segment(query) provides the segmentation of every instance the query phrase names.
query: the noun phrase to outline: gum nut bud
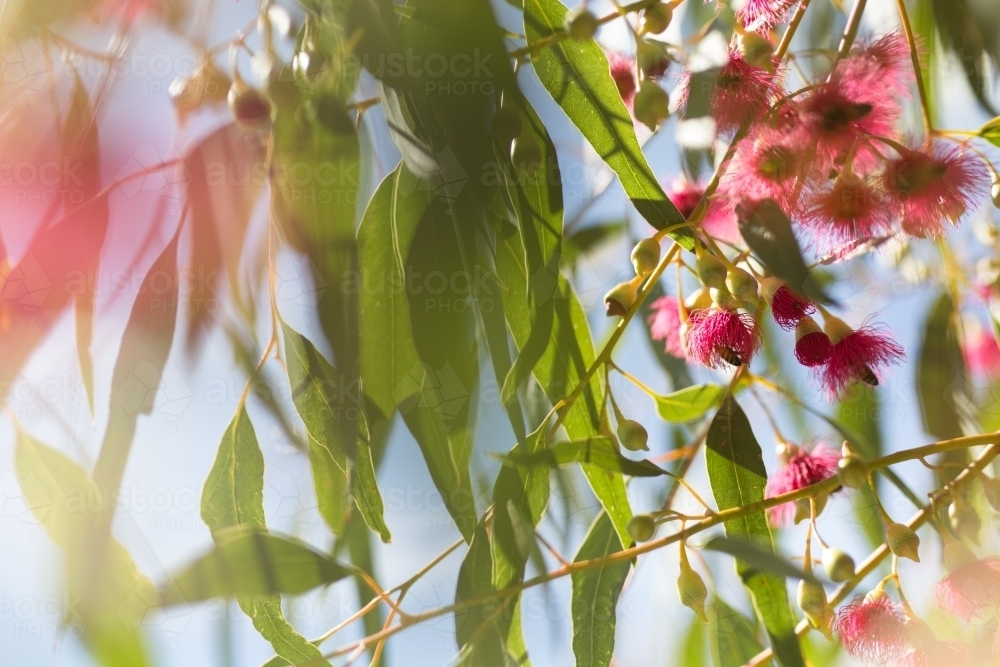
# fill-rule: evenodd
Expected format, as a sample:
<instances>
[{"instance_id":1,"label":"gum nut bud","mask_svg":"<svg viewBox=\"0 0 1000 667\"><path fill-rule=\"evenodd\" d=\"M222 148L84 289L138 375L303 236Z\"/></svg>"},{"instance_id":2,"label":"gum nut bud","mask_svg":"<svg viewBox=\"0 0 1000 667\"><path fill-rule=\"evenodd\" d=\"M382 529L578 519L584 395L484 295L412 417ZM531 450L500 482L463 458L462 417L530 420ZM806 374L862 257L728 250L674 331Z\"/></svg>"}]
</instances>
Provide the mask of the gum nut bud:
<instances>
[{"instance_id":1,"label":"gum nut bud","mask_svg":"<svg viewBox=\"0 0 1000 667\"><path fill-rule=\"evenodd\" d=\"M651 79L645 79L641 84L633 102L633 111L635 118L654 131L659 127L660 123L670 115L670 103L668 93L655 81Z\"/></svg>"},{"instance_id":2,"label":"gum nut bud","mask_svg":"<svg viewBox=\"0 0 1000 667\"><path fill-rule=\"evenodd\" d=\"M710 292L712 299L712 303L724 310L733 311L743 306L743 302L732 295L727 288L724 286L720 288L710 288Z\"/></svg>"},{"instance_id":3,"label":"gum nut bud","mask_svg":"<svg viewBox=\"0 0 1000 667\"><path fill-rule=\"evenodd\" d=\"M670 65L671 59L665 47L658 42L639 39L636 44L636 61L640 70L645 78L654 79L661 78L667 71Z\"/></svg>"},{"instance_id":4,"label":"gum nut bud","mask_svg":"<svg viewBox=\"0 0 1000 667\"><path fill-rule=\"evenodd\" d=\"M709 308L712 304L711 290L706 287L700 287L684 301L687 309L692 310L703 310Z\"/></svg>"},{"instance_id":5,"label":"gum nut bud","mask_svg":"<svg viewBox=\"0 0 1000 667\"><path fill-rule=\"evenodd\" d=\"M797 592L797 601L798 605L803 612L810 616L817 616L827 609L828 605L826 593L824 587L819 582L802 579L799 582Z\"/></svg>"},{"instance_id":6,"label":"gum nut bud","mask_svg":"<svg viewBox=\"0 0 1000 667\"><path fill-rule=\"evenodd\" d=\"M606 315L609 317L624 316L634 303L637 296L637 289L635 284L631 282L624 282L617 285L606 294L604 300L606 308Z\"/></svg>"},{"instance_id":7,"label":"gum nut bud","mask_svg":"<svg viewBox=\"0 0 1000 667\"><path fill-rule=\"evenodd\" d=\"M673 10L667 3L661 3L647 8L643 11L641 32L645 34L659 34L665 31L671 22L673 15Z\"/></svg>"},{"instance_id":8,"label":"gum nut bud","mask_svg":"<svg viewBox=\"0 0 1000 667\"><path fill-rule=\"evenodd\" d=\"M867 482L867 466L860 458L852 454L841 457L838 463L838 472L841 483L848 488L858 488Z\"/></svg>"},{"instance_id":9,"label":"gum nut bud","mask_svg":"<svg viewBox=\"0 0 1000 667\"><path fill-rule=\"evenodd\" d=\"M772 57L774 53L774 45L768 40L756 32L747 31L741 38L740 43L740 52L747 64L764 69L769 71L773 69Z\"/></svg>"},{"instance_id":10,"label":"gum nut bud","mask_svg":"<svg viewBox=\"0 0 1000 667\"><path fill-rule=\"evenodd\" d=\"M228 102L231 113L237 125L246 129L257 129L270 122L271 104L258 90L247 87L244 82L236 80L229 89Z\"/></svg>"},{"instance_id":11,"label":"gum nut bud","mask_svg":"<svg viewBox=\"0 0 1000 667\"><path fill-rule=\"evenodd\" d=\"M877 602L884 599L888 598L888 594L884 590L880 588L876 588L867 593L864 598L864 603L870 603Z\"/></svg>"},{"instance_id":12,"label":"gum nut bud","mask_svg":"<svg viewBox=\"0 0 1000 667\"><path fill-rule=\"evenodd\" d=\"M991 195L993 204L996 208L1000 209L1000 177L994 176L993 182L991 188Z\"/></svg>"},{"instance_id":13,"label":"gum nut bud","mask_svg":"<svg viewBox=\"0 0 1000 667\"><path fill-rule=\"evenodd\" d=\"M660 259L661 250L659 242L652 238L646 238L641 240L636 244L631 253L631 260L637 276L645 276L654 270Z\"/></svg>"},{"instance_id":14,"label":"gum nut bud","mask_svg":"<svg viewBox=\"0 0 1000 667\"><path fill-rule=\"evenodd\" d=\"M981 528L981 520L975 508L966 502L953 502L950 506L948 511L949 521L952 528L961 538L968 539L977 545L979 541L979 535Z\"/></svg>"},{"instance_id":15,"label":"gum nut bud","mask_svg":"<svg viewBox=\"0 0 1000 667\"><path fill-rule=\"evenodd\" d=\"M707 597L707 588L701 576L686 563L682 562L679 576L677 580L677 589L680 602L685 606L691 609L703 620L708 621L705 611L705 601Z\"/></svg>"},{"instance_id":16,"label":"gum nut bud","mask_svg":"<svg viewBox=\"0 0 1000 667\"><path fill-rule=\"evenodd\" d=\"M491 121L491 130L494 138L505 145L509 145L513 141L522 133L523 125L520 114L512 105L504 104L499 107L495 113Z\"/></svg>"},{"instance_id":17,"label":"gum nut bud","mask_svg":"<svg viewBox=\"0 0 1000 667\"><path fill-rule=\"evenodd\" d=\"M821 560L823 568L830 580L836 583L842 583L854 577L856 568L854 560L850 555L839 549L833 548L828 548L823 551Z\"/></svg>"},{"instance_id":18,"label":"gum nut bud","mask_svg":"<svg viewBox=\"0 0 1000 667\"><path fill-rule=\"evenodd\" d=\"M587 39L594 36L599 26L597 17L583 6L568 13L565 20L565 30L573 39Z\"/></svg>"},{"instance_id":19,"label":"gum nut bud","mask_svg":"<svg viewBox=\"0 0 1000 667\"><path fill-rule=\"evenodd\" d=\"M754 276L744 269L734 268L728 272L726 279L726 285L732 295L743 302L752 303L756 301L758 297L758 283Z\"/></svg>"},{"instance_id":20,"label":"gum nut bud","mask_svg":"<svg viewBox=\"0 0 1000 667\"><path fill-rule=\"evenodd\" d=\"M895 555L902 558L908 558L919 563L919 556L918 551L920 540L917 534L909 527L899 523L891 522L886 529L886 540L890 550Z\"/></svg>"},{"instance_id":21,"label":"gum nut bud","mask_svg":"<svg viewBox=\"0 0 1000 667\"><path fill-rule=\"evenodd\" d=\"M170 84L168 91L180 124L183 125L189 115L208 104L220 103L226 100L231 83L227 76L216 68L212 62L206 61L192 74L178 77Z\"/></svg>"},{"instance_id":22,"label":"gum nut bud","mask_svg":"<svg viewBox=\"0 0 1000 667\"><path fill-rule=\"evenodd\" d=\"M629 534L636 542L640 543L649 541L655 535L656 526L654 518L648 514L639 514L631 518L627 525L627 530Z\"/></svg>"},{"instance_id":23,"label":"gum nut bud","mask_svg":"<svg viewBox=\"0 0 1000 667\"><path fill-rule=\"evenodd\" d=\"M994 511L1000 512L1000 479L985 476L981 476L980 480L985 498Z\"/></svg>"},{"instance_id":24,"label":"gum nut bud","mask_svg":"<svg viewBox=\"0 0 1000 667\"><path fill-rule=\"evenodd\" d=\"M618 424L617 435L621 442L622 446L631 451L639 451L648 450L648 432L639 422L628 419L624 419Z\"/></svg>"},{"instance_id":25,"label":"gum nut bud","mask_svg":"<svg viewBox=\"0 0 1000 667\"><path fill-rule=\"evenodd\" d=\"M977 560L977 558L971 549L962 541L949 536L945 538L942 553L942 560L945 567L948 572L952 572Z\"/></svg>"},{"instance_id":26,"label":"gum nut bud","mask_svg":"<svg viewBox=\"0 0 1000 667\"><path fill-rule=\"evenodd\" d=\"M720 288L724 288L727 275L727 270L725 264L719 259L713 255L706 253L697 259L696 266L696 270L701 283L709 287Z\"/></svg>"},{"instance_id":27,"label":"gum nut bud","mask_svg":"<svg viewBox=\"0 0 1000 667\"><path fill-rule=\"evenodd\" d=\"M513 143L511 155L513 163L519 168L527 172L534 172L539 166L542 160L542 150L536 139L530 133L522 132L517 137Z\"/></svg>"}]
</instances>

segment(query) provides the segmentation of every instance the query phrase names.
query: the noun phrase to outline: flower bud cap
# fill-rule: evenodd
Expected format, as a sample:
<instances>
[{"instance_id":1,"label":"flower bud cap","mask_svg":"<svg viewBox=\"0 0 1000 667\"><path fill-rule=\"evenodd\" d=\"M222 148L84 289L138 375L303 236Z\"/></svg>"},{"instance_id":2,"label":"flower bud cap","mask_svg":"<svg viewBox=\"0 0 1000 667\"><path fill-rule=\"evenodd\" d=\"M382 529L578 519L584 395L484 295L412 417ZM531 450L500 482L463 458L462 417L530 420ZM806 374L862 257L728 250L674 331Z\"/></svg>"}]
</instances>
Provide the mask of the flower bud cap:
<instances>
[{"instance_id":1,"label":"flower bud cap","mask_svg":"<svg viewBox=\"0 0 1000 667\"><path fill-rule=\"evenodd\" d=\"M631 282L624 282L617 285L606 294L604 300L606 308L607 317L624 316L634 303L637 296L637 289L635 284Z\"/></svg>"},{"instance_id":2,"label":"flower bud cap","mask_svg":"<svg viewBox=\"0 0 1000 667\"><path fill-rule=\"evenodd\" d=\"M911 529L903 524L892 522L886 527L886 540L890 550L895 555L902 558L908 558L919 563L919 556L918 551L920 540L917 534Z\"/></svg>"}]
</instances>

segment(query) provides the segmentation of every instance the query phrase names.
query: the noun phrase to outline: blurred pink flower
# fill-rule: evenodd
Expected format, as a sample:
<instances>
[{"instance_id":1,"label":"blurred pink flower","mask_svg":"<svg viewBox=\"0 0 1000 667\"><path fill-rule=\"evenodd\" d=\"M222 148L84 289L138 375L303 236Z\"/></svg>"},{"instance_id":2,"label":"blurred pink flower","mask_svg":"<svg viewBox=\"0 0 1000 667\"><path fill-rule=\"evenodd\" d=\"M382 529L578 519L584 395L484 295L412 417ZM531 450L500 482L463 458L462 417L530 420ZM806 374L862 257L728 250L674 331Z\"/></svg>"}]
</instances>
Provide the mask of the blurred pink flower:
<instances>
[{"instance_id":1,"label":"blurred pink flower","mask_svg":"<svg viewBox=\"0 0 1000 667\"><path fill-rule=\"evenodd\" d=\"M726 197L715 197L709 202L708 209L701 224L702 229L715 239L732 244L740 243L742 238L739 232L737 219L731 204ZM694 183L683 177L678 177L673 182L668 197L686 219L693 213L705 192L705 187L699 183Z\"/></svg>"},{"instance_id":2,"label":"blurred pink flower","mask_svg":"<svg viewBox=\"0 0 1000 667\"><path fill-rule=\"evenodd\" d=\"M784 21L790 8L795 4L797 0L745 0L743 5L736 13L737 17L747 30L765 32Z\"/></svg>"},{"instance_id":3,"label":"blurred pink flower","mask_svg":"<svg viewBox=\"0 0 1000 667\"><path fill-rule=\"evenodd\" d=\"M963 342L963 350L967 365L971 372L990 378L1000 377L1000 346L992 332L980 328L968 332Z\"/></svg>"},{"instance_id":4,"label":"blurred pink flower","mask_svg":"<svg viewBox=\"0 0 1000 667\"><path fill-rule=\"evenodd\" d=\"M893 603L883 591L878 593L855 597L854 601L838 610L834 626L846 651L853 657L861 661L880 665L900 656L908 647L908 634L904 616L899 606Z\"/></svg>"},{"instance_id":5,"label":"blurred pink flower","mask_svg":"<svg viewBox=\"0 0 1000 667\"><path fill-rule=\"evenodd\" d=\"M935 588L937 603L941 608L966 621L975 616L991 617L1000 610L1000 558L985 558L960 567L940 581Z\"/></svg>"},{"instance_id":6,"label":"blurred pink flower","mask_svg":"<svg viewBox=\"0 0 1000 667\"><path fill-rule=\"evenodd\" d=\"M890 233L893 227L893 222L887 209L884 195L872 180L859 178L845 172L827 188L811 193L807 200L803 223L809 227L816 245L827 251L852 241L884 236Z\"/></svg>"},{"instance_id":7,"label":"blurred pink flower","mask_svg":"<svg viewBox=\"0 0 1000 667\"><path fill-rule=\"evenodd\" d=\"M782 456L783 464L779 470L770 476L767 482L765 497L770 498L801 489L824 480L836 474L839 454L822 445L810 451L792 444L786 444L786 450ZM795 503L789 502L768 509L767 514L771 525L777 527L787 526L791 521L795 513Z\"/></svg>"},{"instance_id":8,"label":"blurred pink flower","mask_svg":"<svg viewBox=\"0 0 1000 667\"><path fill-rule=\"evenodd\" d=\"M608 59L611 75L626 106L631 110L634 97L637 90L637 85L635 75L635 60L629 56L617 52L610 51L606 53Z\"/></svg>"},{"instance_id":9,"label":"blurred pink flower","mask_svg":"<svg viewBox=\"0 0 1000 667\"><path fill-rule=\"evenodd\" d=\"M782 89L777 81L778 75L746 62L738 50L731 50L727 64L721 68L717 77L710 105L711 115L716 122L717 129L722 133L734 131L747 121L754 121L763 117L771 103L782 95ZM681 108L686 108L689 99L691 76L690 72L685 72L680 78L675 94Z\"/></svg>"},{"instance_id":10,"label":"blurred pink flower","mask_svg":"<svg viewBox=\"0 0 1000 667\"><path fill-rule=\"evenodd\" d=\"M682 359L686 357L686 353L681 336L682 322L679 309L678 298L673 296L665 296L652 303L650 307L652 312L648 319L652 340L664 342L666 353Z\"/></svg>"}]
</instances>

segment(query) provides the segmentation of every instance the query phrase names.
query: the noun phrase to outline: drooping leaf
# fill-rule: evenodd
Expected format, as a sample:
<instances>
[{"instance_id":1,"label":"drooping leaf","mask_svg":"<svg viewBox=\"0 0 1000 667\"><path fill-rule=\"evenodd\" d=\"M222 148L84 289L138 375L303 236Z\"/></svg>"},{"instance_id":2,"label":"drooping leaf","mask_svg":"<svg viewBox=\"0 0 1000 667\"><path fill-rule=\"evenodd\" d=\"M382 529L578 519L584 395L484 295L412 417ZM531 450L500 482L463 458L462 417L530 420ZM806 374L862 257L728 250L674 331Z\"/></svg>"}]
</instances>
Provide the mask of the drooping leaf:
<instances>
[{"instance_id":1,"label":"drooping leaf","mask_svg":"<svg viewBox=\"0 0 1000 667\"><path fill-rule=\"evenodd\" d=\"M240 525L215 533L216 547L197 559L172 578L170 583L163 591L164 604L190 603L217 597L258 597L282 594L300 594L319 586L331 583L350 575L351 571L327 556L298 541L276 536L263 531L249 531Z\"/></svg>"},{"instance_id":2,"label":"drooping leaf","mask_svg":"<svg viewBox=\"0 0 1000 667\"><path fill-rule=\"evenodd\" d=\"M964 0L931 0L942 45L960 61L971 91L983 109L993 115L997 115L997 111L986 94L990 69L987 65L987 56L992 62L994 72L1000 53L1000 39L997 34L1000 23L996 16L995 7L986 4Z\"/></svg>"},{"instance_id":3,"label":"drooping leaf","mask_svg":"<svg viewBox=\"0 0 1000 667\"><path fill-rule=\"evenodd\" d=\"M555 290L551 293L552 323L542 352L532 367L532 374L548 400L553 404L563 398L578 385L596 358L586 316L569 283L556 272ZM501 293L508 324L516 346L524 354L524 350L539 343L536 337L539 330L530 305L534 281L539 279L527 268L526 253L525 228L522 224L522 234L501 235L496 248L497 273L504 289ZM612 519L622 541L630 543L626 527L631 516L622 476L586 463L581 466L595 494ZM598 436L599 406L603 398L603 385L600 373L594 373L564 417L563 426L571 439L584 439ZM535 210L548 220L546 228L561 228L562 196L555 193L559 182L543 178L541 167L532 175L523 173L521 180L529 184L534 177L540 204ZM543 154L554 160L554 155L543 149Z\"/></svg>"},{"instance_id":4,"label":"drooping leaf","mask_svg":"<svg viewBox=\"0 0 1000 667\"><path fill-rule=\"evenodd\" d=\"M752 570L774 574L784 578L801 579L815 582L817 578L810 572L806 572L786 559L770 550L763 548L758 544L742 538L733 538L717 536L707 541L701 548L728 554L739 559Z\"/></svg>"},{"instance_id":5,"label":"drooping leaf","mask_svg":"<svg viewBox=\"0 0 1000 667\"><path fill-rule=\"evenodd\" d=\"M504 667L506 658L507 634L510 624L510 610L514 598L487 597L455 613L455 631L460 653L460 664L472 667ZM485 523L479 523L468 552L460 568L456 592L456 603L489 595L495 591L492 578L493 568L492 551Z\"/></svg>"},{"instance_id":6,"label":"drooping leaf","mask_svg":"<svg viewBox=\"0 0 1000 667\"><path fill-rule=\"evenodd\" d=\"M629 571L629 561L622 561L617 563L572 574L572 596L571 600L573 635L572 643L577 667L606 667L610 665L614 647L618 599ZM575 557L574 563L606 556L622 551L622 547L613 524L605 512L601 512L592 525Z\"/></svg>"},{"instance_id":7,"label":"drooping leaf","mask_svg":"<svg viewBox=\"0 0 1000 667\"><path fill-rule=\"evenodd\" d=\"M582 462L610 472L640 477L652 477L669 474L647 460L635 461L621 455L616 444L608 437L599 436L580 440L558 442L529 454L512 451L505 460L515 466L537 466L542 465L554 467L574 462Z\"/></svg>"},{"instance_id":8,"label":"drooping leaf","mask_svg":"<svg viewBox=\"0 0 1000 667\"><path fill-rule=\"evenodd\" d=\"M101 176L98 128L87 90L79 76L75 74L70 106L63 129L62 150L64 163L72 170L74 186L81 201L94 203L89 207L94 234L102 243L106 233L109 213L107 198L101 195ZM94 415L94 367L90 348L93 338L96 291L96 277L94 281L86 280L81 288L74 293L74 304L77 351L82 380L91 414ZM87 268L87 274L97 274L98 260L96 254Z\"/></svg>"},{"instance_id":9,"label":"drooping leaf","mask_svg":"<svg viewBox=\"0 0 1000 667\"><path fill-rule=\"evenodd\" d=\"M739 229L744 240L752 251L770 271L774 275L788 283L795 291L816 301L830 302L822 286L812 274L806 264L788 218L773 200L764 200L739 216Z\"/></svg>"},{"instance_id":10,"label":"drooping leaf","mask_svg":"<svg viewBox=\"0 0 1000 667\"><path fill-rule=\"evenodd\" d=\"M713 664L717 667L741 667L762 650L755 625L742 614L718 598L713 598L709 607L710 629L710 648Z\"/></svg>"},{"instance_id":11,"label":"drooping leaf","mask_svg":"<svg viewBox=\"0 0 1000 667\"><path fill-rule=\"evenodd\" d=\"M858 452L862 452L865 458L875 458L882 455L884 451L880 426L882 411L880 393L864 384L856 383L838 405L837 414L837 421L849 430L859 434L852 443ZM875 548L884 542L884 527L877 511L874 495L869 485L862 485L851 498L870 545Z\"/></svg>"},{"instance_id":12,"label":"drooping leaf","mask_svg":"<svg viewBox=\"0 0 1000 667\"><path fill-rule=\"evenodd\" d=\"M201 503L201 517L212 533L217 549L225 541L241 533L258 534L266 530L263 503L264 463L253 426L242 404L222 438L215 461L203 488ZM271 645L279 657L294 664L305 661L315 661L319 665L329 665L322 657L322 653L289 625L282 614L280 595L273 595L237 598L240 607L252 620L256 629ZM260 558L261 563L269 562L267 558ZM262 566L259 572L268 572ZM325 572L333 571L331 566Z\"/></svg>"},{"instance_id":13,"label":"drooping leaf","mask_svg":"<svg viewBox=\"0 0 1000 667\"><path fill-rule=\"evenodd\" d=\"M958 314L950 295L944 292L933 304L925 324L917 368L917 387L925 431L940 440L950 439L979 431L975 407L971 394L972 388L961 347L957 321ZM969 453L965 450L958 450L944 455L941 463L946 466L945 474L952 478L969 462Z\"/></svg>"},{"instance_id":14,"label":"drooping leaf","mask_svg":"<svg viewBox=\"0 0 1000 667\"><path fill-rule=\"evenodd\" d=\"M191 216L191 257L188 269L192 276L190 293L185 297L188 304L187 344L192 351L198 349L223 296L222 291L227 284L235 300L245 308L246 295L240 292L240 264L246 233L254 206L263 188L264 145L255 135L229 123L213 132L191 149L184 158L185 176L189 177L187 193ZM253 267L250 272L257 276L261 267Z\"/></svg>"},{"instance_id":15,"label":"drooping leaf","mask_svg":"<svg viewBox=\"0 0 1000 667\"><path fill-rule=\"evenodd\" d=\"M767 478L760 447L753 433L748 419L734 398L730 397L723 402L710 426L706 440L706 462L711 486L719 511L742 506L763 500ZM782 667L803 667L804 663L795 631L795 620L790 607L784 579L773 574L756 571L747 563L737 558L737 571L751 595L769 636L777 659ZM727 537L750 540L764 550L774 553L774 544L764 511L760 511L723 523Z\"/></svg>"},{"instance_id":16,"label":"drooping leaf","mask_svg":"<svg viewBox=\"0 0 1000 667\"><path fill-rule=\"evenodd\" d=\"M414 340L410 301L402 289L407 277L407 262L416 230L430 202L430 191L420 188L420 182L401 165L382 182L369 204L358 232L362 283L373 287L361 291L360 306L362 387L368 402L369 429L386 422L398 408L420 447L431 476L458 528L466 539L470 540L477 524L467 463L468 452L455 451L452 447L466 444L450 439L445 417L455 417L453 400L468 401L468 388L456 389L442 369L425 366L420 360Z\"/></svg>"},{"instance_id":17,"label":"drooping leaf","mask_svg":"<svg viewBox=\"0 0 1000 667\"><path fill-rule=\"evenodd\" d=\"M118 490L134 437L138 416L149 413L153 410L163 371L172 345L178 311L179 279L177 265L178 228L172 238L151 266L141 285L132 307L112 376L110 410L108 425L93 473L94 482L102 489ZM162 285L166 277L168 286L163 290Z\"/></svg>"},{"instance_id":18,"label":"drooping leaf","mask_svg":"<svg viewBox=\"0 0 1000 667\"><path fill-rule=\"evenodd\" d=\"M51 538L66 551L68 597L72 600L73 621L79 622L84 631L84 640L98 663L107 667L140 667L148 663L138 628L146 611L161 601L153 583L141 575L124 546L115 539L107 537L97 526L102 514L111 512L104 504L104 497L82 468L64 455L38 442L23 432L19 432L15 455L15 465L26 503Z\"/></svg>"},{"instance_id":19,"label":"drooping leaf","mask_svg":"<svg viewBox=\"0 0 1000 667\"><path fill-rule=\"evenodd\" d=\"M694 421L702 417L709 411L720 404L727 394L727 388L719 385L709 384L702 384L685 388L670 394L656 396L657 411L661 418L670 423L684 423Z\"/></svg>"},{"instance_id":20,"label":"drooping leaf","mask_svg":"<svg viewBox=\"0 0 1000 667\"><path fill-rule=\"evenodd\" d=\"M350 510L350 486L351 474L348 456L349 445L341 440L343 430L338 423L357 401L343 396L350 390L339 373L319 352L311 342L282 321L281 325L283 334L286 364L293 402L306 427L308 435L309 451L319 511L335 534L339 536L343 533Z\"/></svg>"},{"instance_id":21,"label":"drooping leaf","mask_svg":"<svg viewBox=\"0 0 1000 667\"><path fill-rule=\"evenodd\" d=\"M694 665L706 665L709 657L706 655L707 649L706 625L696 618L690 624L685 634L681 655L683 656L681 664L685 666Z\"/></svg>"},{"instance_id":22,"label":"drooping leaf","mask_svg":"<svg viewBox=\"0 0 1000 667\"><path fill-rule=\"evenodd\" d=\"M667 197L641 151L630 114L622 101L611 75L607 57L594 39L559 39L533 53L532 63L539 80L598 153L618 176L626 193L641 215L655 228L662 229L683 223L684 219ZM525 35L530 43L546 40L562 30L567 11L567 7L557 0L526 0L524 10ZM690 230L680 229L670 235L689 249L694 246Z\"/></svg>"}]
</instances>

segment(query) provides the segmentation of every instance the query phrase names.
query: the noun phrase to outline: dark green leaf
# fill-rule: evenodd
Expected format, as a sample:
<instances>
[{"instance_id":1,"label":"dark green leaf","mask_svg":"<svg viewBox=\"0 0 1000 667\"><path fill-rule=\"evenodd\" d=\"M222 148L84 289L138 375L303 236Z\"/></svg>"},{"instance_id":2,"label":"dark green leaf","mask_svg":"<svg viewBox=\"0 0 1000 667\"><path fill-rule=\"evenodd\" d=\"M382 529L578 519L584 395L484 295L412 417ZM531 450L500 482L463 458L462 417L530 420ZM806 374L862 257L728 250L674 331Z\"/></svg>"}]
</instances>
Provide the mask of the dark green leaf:
<instances>
[{"instance_id":1,"label":"dark green leaf","mask_svg":"<svg viewBox=\"0 0 1000 667\"><path fill-rule=\"evenodd\" d=\"M704 544L702 548L729 554L739 559L751 569L760 572L765 572L777 575L781 577L817 581L811 572L807 572L771 550L765 549L758 544L742 538L732 538L716 536Z\"/></svg>"},{"instance_id":2,"label":"dark green leaf","mask_svg":"<svg viewBox=\"0 0 1000 667\"><path fill-rule=\"evenodd\" d=\"M729 396L721 406L708 431L706 461L712 491L720 511L762 501L767 478L760 447L753 433L748 419L734 398ZM800 647L794 631L795 621L789 604L785 580L775 575L754 570L747 562L737 559L737 570L750 593L770 638L776 656L782 667L800 667L804 665ZM773 541L764 511L760 511L724 523L727 537L751 540L762 549L774 552Z\"/></svg>"},{"instance_id":3,"label":"dark green leaf","mask_svg":"<svg viewBox=\"0 0 1000 667\"><path fill-rule=\"evenodd\" d=\"M661 418L670 423L684 423L696 420L704 416L707 412L720 404L727 394L728 388L719 385L707 384L702 384L685 388L670 394L656 396L657 411Z\"/></svg>"},{"instance_id":4,"label":"dark green leaf","mask_svg":"<svg viewBox=\"0 0 1000 667\"><path fill-rule=\"evenodd\" d=\"M231 528L215 532L216 545L214 549L196 560L173 577L163 592L164 603L168 605L194 602L217 597L235 597L246 598L303 593L316 587L337 581L351 574L349 569L302 543L238 525Z\"/></svg>"},{"instance_id":5,"label":"dark green leaf","mask_svg":"<svg viewBox=\"0 0 1000 667\"><path fill-rule=\"evenodd\" d=\"M577 667L609 667L614 649L617 602L630 568L628 560L598 568L586 570L572 575L572 597L571 602L573 633L572 643ZM612 522L605 512L601 512L595 520L575 557L574 563L603 557L622 551L622 546Z\"/></svg>"},{"instance_id":6,"label":"dark green leaf","mask_svg":"<svg viewBox=\"0 0 1000 667\"><path fill-rule=\"evenodd\" d=\"M580 382L587 370L594 362L595 356L587 318L570 285L562 276L556 275L556 287L552 295L553 319L550 335L543 352L533 367L533 375L549 401L555 403L564 397ZM497 272L504 290L501 294L511 333L518 348L523 351L529 344L536 331L530 307L531 273L526 269L524 240L517 233L501 237L497 247ZM595 494L611 517L621 540L628 542L627 524L632 515L621 474L614 474L591 464L582 464L582 468ZM603 385L600 373L594 373L577 400L566 414L563 425L570 438L584 439L598 436L599 407L603 394ZM561 216L561 195L558 199L558 208L547 213L556 225ZM549 196L548 207L554 207L557 201L554 196Z\"/></svg>"},{"instance_id":7,"label":"dark green leaf","mask_svg":"<svg viewBox=\"0 0 1000 667\"><path fill-rule=\"evenodd\" d=\"M501 598L489 597L455 613L455 630L461 658L459 663L471 667L504 667L506 659L507 635L510 624L509 606L513 603L513 597ZM481 522L474 535L468 552L459 571L456 593L456 604L494 593L492 552L485 524Z\"/></svg>"},{"instance_id":8,"label":"dark green leaf","mask_svg":"<svg viewBox=\"0 0 1000 667\"><path fill-rule=\"evenodd\" d=\"M739 228L742 236L749 247L769 270L773 274L787 283L796 291L816 301L830 302L822 286L812 274L806 264L788 218L773 200L764 200L754 206L752 210L743 212L739 217Z\"/></svg>"},{"instance_id":9,"label":"dark green leaf","mask_svg":"<svg viewBox=\"0 0 1000 667\"><path fill-rule=\"evenodd\" d=\"M684 223L684 218L669 200L646 161L636 137L632 119L622 100L611 76L608 61L601 47L592 39L560 39L533 54L532 63L540 81L584 136L618 176L626 193L642 216L657 230ZM568 8L557 0L526 0L524 11L525 33L530 43L545 40L562 30ZM690 230L682 229L670 234L688 249L694 247Z\"/></svg>"},{"instance_id":10,"label":"dark green leaf","mask_svg":"<svg viewBox=\"0 0 1000 667\"><path fill-rule=\"evenodd\" d=\"M337 536L343 534L350 508L350 482L351 476L348 454L349 445L342 440L343 430L338 423L357 401L345 396L350 390L343 377L319 352L311 342L282 321L282 326L286 364L293 402L306 427L310 461L312 466L315 490L320 513ZM382 506L380 496L377 505ZM376 520L381 523L380 514Z\"/></svg>"},{"instance_id":11,"label":"dark green leaf","mask_svg":"<svg viewBox=\"0 0 1000 667\"><path fill-rule=\"evenodd\" d=\"M883 451L880 423L882 412L879 393L874 389L860 383L856 383L838 405L837 420L847 431L859 434L853 438L845 436L865 458L871 459L882 455ZM875 497L869 485L862 485L851 498L870 544L875 548L884 543L884 527L876 510Z\"/></svg>"},{"instance_id":12,"label":"dark green leaf","mask_svg":"<svg viewBox=\"0 0 1000 667\"><path fill-rule=\"evenodd\" d=\"M585 463L607 471L639 477L651 477L669 474L647 460L635 461L621 455L615 442L607 437L601 436L579 440L558 442L532 454L510 453L505 460L515 466L532 466L545 465L554 467L573 462Z\"/></svg>"},{"instance_id":13,"label":"dark green leaf","mask_svg":"<svg viewBox=\"0 0 1000 667\"><path fill-rule=\"evenodd\" d=\"M958 313L949 294L942 293L932 307L925 324L917 369L917 387L925 431L941 440L956 438L968 433L978 433L979 427L971 394L972 388L961 347L958 326ZM944 455L941 462L946 467L945 474L952 478L970 461L967 450L958 450Z\"/></svg>"},{"instance_id":14,"label":"dark green leaf","mask_svg":"<svg viewBox=\"0 0 1000 667\"><path fill-rule=\"evenodd\" d=\"M398 407L404 420L420 446L432 478L457 526L468 541L477 524L468 469L468 451L463 428L460 439L450 437L445 418L455 419L460 413L455 407L457 402L468 402L470 387L458 387L447 374L447 368L434 368L421 362L415 345L410 302L405 293L407 261L415 234L430 200L430 193L401 165L382 182L369 204L358 232L362 284L370 286L360 292L362 341L361 356L362 385L368 402L369 429L387 421Z\"/></svg>"},{"instance_id":15,"label":"dark green leaf","mask_svg":"<svg viewBox=\"0 0 1000 667\"><path fill-rule=\"evenodd\" d=\"M714 598L709 606L710 630L710 646L713 663L718 667L741 667L762 650L755 625L741 613L730 607L720 599Z\"/></svg>"}]
</instances>

